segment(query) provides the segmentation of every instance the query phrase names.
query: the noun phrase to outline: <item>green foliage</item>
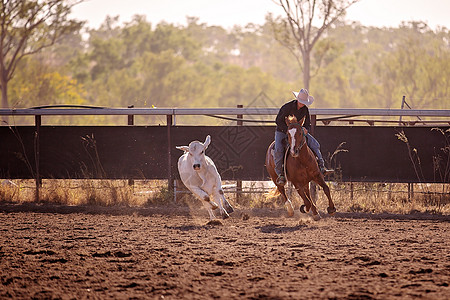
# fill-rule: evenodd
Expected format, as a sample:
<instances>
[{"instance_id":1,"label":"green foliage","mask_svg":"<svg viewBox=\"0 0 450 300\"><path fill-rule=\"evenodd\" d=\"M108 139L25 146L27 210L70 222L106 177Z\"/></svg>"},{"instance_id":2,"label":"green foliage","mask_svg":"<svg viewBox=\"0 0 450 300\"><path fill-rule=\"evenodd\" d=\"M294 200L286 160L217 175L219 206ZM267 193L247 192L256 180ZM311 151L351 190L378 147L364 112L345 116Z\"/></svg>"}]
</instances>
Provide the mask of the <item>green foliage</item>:
<instances>
[{"instance_id":1,"label":"green foliage","mask_svg":"<svg viewBox=\"0 0 450 300\"><path fill-rule=\"evenodd\" d=\"M20 63L15 76L11 81L9 87L10 92L9 96L12 107L28 107L61 103L79 105L86 104L85 92L81 85L74 79L60 73L54 68L40 60L37 60L30 57L25 57Z\"/></svg>"},{"instance_id":2,"label":"green foliage","mask_svg":"<svg viewBox=\"0 0 450 300\"><path fill-rule=\"evenodd\" d=\"M404 28L405 34L397 42L394 46L392 52L385 53L379 61L374 64L374 69L380 81L382 88L385 91L383 107L392 107L395 102L403 95L408 95L414 107L418 109L425 108L430 106L443 109L447 106L443 105L442 99L448 98L448 91L450 87L448 79L450 75L450 52L446 41L433 38L433 33L428 31L424 33L416 32L416 28ZM448 99L445 100L448 108Z\"/></svg>"},{"instance_id":3,"label":"green foliage","mask_svg":"<svg viewBox=\"0 0 450 300\"><path fill-rule=\"evenodd\" d=\"M74 30L66 34L59 43L18 65L9 93L16 107L27 107L44 104L65 103L123 107L130 105L138 107L234 107L238 104L260 106L259 102L251 103L262 92L271 99L271 105L278 106L292 98L291 90L297 90L303 86L303 76L295 56L274 38L271 24L238 26L228 31L218 26L207 26L195 18L188 18L186 26L177 26L163 22L154 26L142 16L135 16L132 21L119 26L117 18L108 17L98 29L89 29L87 37ZM403 94L414 108L437 109L448 109L450 104L450 68L449 31L445 28L432 31L424 23L416 22L406 23L398 28L382 28L364 27L357 23L348 24L340 20L324 33L311 52L312 78L310 89L316 100L314 108L399 108Z\"/></svg>"},{"instance_id":4,"label":"green foliage","mask_svg":"<svg viewBox=\"0 0 450 300\"><path fill-rule=\"evenodd\" d=\"M0 38L1 51L0 60L0 86L2 93L2 107L9 107L8 94L8 83L13 77L19 62L28 55L39 53L43 50L52 46L64 36L80 29L81 23L71 20L67 17L74 3L62 0L49 0L45 1L29 0L12 0L8 1L3 1L0 7L0 23L2 24Z\"/></svg>"}]
</instances>

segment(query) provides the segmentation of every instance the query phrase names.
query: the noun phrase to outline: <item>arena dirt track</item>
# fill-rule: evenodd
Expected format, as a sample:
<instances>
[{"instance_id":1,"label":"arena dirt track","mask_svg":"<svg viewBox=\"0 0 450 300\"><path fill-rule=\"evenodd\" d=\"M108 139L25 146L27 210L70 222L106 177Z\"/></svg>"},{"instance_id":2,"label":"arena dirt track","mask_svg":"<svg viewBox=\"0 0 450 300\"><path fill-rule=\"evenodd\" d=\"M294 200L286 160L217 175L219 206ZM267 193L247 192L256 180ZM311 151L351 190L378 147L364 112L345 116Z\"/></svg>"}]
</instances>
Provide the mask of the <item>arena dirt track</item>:
<instances>
[{"instance_id":1,"label":"arena dirt track","mask_svg":"<svg viewBox=\"0 0 450 300\"><path fill-rule=\"evenodd\" d=\"M203 210L190 212L188 208L102 208L41 205L24 205L0 204L0 298L37 299L211 299L215 298L232 299L447 299L450 294L450 216L412 215L397 215L341 214L315 222L296 213L295 218L286 218L283 210L258 210L236 211L230 219L221 221L221 225L207 225L207 214Z\"/></svg>"}]
</instances>

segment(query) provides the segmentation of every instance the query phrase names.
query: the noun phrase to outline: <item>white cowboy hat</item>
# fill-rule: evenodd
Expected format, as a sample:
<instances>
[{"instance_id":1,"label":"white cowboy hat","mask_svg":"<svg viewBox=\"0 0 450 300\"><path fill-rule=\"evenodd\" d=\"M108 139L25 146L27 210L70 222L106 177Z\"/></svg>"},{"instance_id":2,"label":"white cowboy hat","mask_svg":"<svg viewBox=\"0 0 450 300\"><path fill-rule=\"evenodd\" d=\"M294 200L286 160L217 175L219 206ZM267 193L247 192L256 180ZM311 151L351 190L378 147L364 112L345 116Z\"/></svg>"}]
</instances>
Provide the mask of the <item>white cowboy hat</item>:
<instances>
[{"instance_id":1,"label":"white cowboy hat","mask_svg":"<svg viewBox=\"0 0 450 300\"><path fill-rule=\"evenodd\" d=\"M311 105L313 103L314 99L314 97L310 95L307 89L302 89L298 92L292 91L292 92L297 100L299 102L307 106Z\"/></svg>"}]
</instances>

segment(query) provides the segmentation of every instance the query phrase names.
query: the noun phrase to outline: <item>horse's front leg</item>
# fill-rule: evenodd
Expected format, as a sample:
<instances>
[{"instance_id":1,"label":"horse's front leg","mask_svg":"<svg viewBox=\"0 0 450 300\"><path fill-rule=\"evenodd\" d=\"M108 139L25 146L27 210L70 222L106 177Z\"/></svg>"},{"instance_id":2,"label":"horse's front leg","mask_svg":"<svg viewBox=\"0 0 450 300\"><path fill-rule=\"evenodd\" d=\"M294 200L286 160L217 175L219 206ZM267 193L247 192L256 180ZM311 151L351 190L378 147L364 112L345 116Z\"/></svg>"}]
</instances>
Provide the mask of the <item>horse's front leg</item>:
<instances>
[{"instance_id":1,"label":"horse's front leg","mask_svg":"<svg viewBox=\"0 0 450 300\"><path fill-rule=\"evenodd\" d=\"M285 189L285 187L280 185L277 185L277 188L284 200L284 206L285 206L288 213L289 218L290 217L294 216L294 209L291 200L287 197Z\"/></svg>"},{"instance_id":2,"label":"horse's front leg","mask_svg":"<svg viewBox=\"0 0 450 300\"><path fill-rule=\"evenodd\" d=\"M312 214L313 219L317 221L318 220L320 219L320 216L317 210L317 208L310 195L309 185L307 184L303 186L299 185L296 185L296 189L301 198L303 199L304 203L305 204L300 207L300 212L305 213L311 212Z\"/></svg>"}]
</instances>

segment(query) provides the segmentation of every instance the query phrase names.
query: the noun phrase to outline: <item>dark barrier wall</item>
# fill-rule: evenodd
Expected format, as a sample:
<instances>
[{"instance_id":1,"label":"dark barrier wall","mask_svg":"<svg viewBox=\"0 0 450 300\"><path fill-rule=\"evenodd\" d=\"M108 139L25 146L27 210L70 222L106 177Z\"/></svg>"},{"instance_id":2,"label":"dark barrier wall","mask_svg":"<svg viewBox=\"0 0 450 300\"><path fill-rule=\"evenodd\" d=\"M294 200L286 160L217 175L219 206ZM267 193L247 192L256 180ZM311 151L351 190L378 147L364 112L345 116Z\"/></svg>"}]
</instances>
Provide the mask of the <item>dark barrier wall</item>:
<instances>
[{"instance_id":1,"label":"dark barrier wall","mask_svg":"<svg viewBox=\"0 0 450 300\"><path fill-rule=\"evenodd\" d=\"M264 165L266 151L274 136L274 126L221 126L217 127L177 126L168 127L162 126L114 126L61 127L41 126L39 137L39 169L41 178L75 178L168 179L170 170L174 177L178 179L177 161L182 152L174 147L180 145L188 145L191 140L204 141L207 135L211 135L212 141L206 153L214 160L223 179L228 180L264 180L269 179ZM447 145L443 134L428 127L383 127L317 126L314 134L321 144L323 156L327 161L327 165L337 170L336 177L344 181L413 182L449 182L449 174L445 175L444 168L448 162L448 153L442 150ZM35 127L0 127L0 178L33 178L36 168L36 154L37 144ZM399 140L396 135L403 130L408 139L417 172L410 158L407 144ZM440 157L441 172L434 169L433 158ZM168 135L170 135L170 169L168 153L169 147ZM341 144L341 151L333 155Z\"/></svg>"}]
</instances>

